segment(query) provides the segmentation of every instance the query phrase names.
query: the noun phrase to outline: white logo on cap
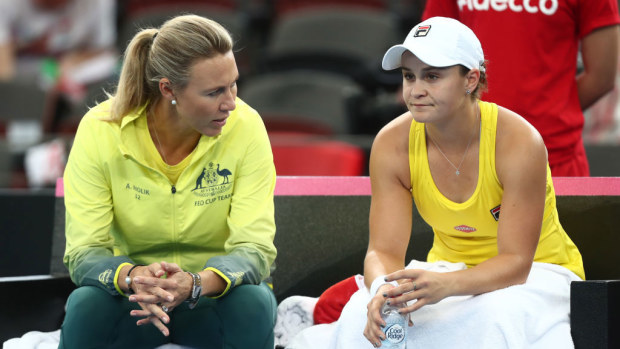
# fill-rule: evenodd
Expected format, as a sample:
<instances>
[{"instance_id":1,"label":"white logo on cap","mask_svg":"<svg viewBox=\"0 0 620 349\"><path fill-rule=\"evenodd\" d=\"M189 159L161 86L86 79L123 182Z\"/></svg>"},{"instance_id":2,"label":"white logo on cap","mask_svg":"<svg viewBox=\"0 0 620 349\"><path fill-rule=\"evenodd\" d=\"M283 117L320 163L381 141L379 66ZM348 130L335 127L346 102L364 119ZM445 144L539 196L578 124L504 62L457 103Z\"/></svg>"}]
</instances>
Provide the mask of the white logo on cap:
<instances>
[{"instance_id":1,"label":"white logo on cap","mask_svg":"<svg viewBox=\"0 0 620 349\"><path fill-rule=\"evenodd\" d=\"M429 31L430 31L431 25L425 25L423 26L419 26L415 32L414 35L414 37L423 37L427 35L428 35Z\"/></svg>"}]
</instances>

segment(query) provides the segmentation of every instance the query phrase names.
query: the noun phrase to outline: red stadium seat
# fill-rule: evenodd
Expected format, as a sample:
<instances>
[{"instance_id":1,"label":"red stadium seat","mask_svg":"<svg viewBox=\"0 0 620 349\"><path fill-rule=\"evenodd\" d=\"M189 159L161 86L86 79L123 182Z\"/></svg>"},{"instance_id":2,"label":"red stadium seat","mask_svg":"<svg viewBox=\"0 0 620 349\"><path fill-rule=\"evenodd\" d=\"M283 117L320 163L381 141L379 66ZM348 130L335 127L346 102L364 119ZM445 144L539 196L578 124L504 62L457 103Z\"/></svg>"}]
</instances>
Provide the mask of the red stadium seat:
<instances>
[{"instance_id":1,"label":"red stadium seat","mask_svg":"<svg viewBox=\"0 0 620 349\"><path fill-rule=\"evenodd\" d=\"M293 134L270 134L277 176L360 176L365 174L366 158L364 151L358 146L343 141Z\"/></svg>"}]
</instances>

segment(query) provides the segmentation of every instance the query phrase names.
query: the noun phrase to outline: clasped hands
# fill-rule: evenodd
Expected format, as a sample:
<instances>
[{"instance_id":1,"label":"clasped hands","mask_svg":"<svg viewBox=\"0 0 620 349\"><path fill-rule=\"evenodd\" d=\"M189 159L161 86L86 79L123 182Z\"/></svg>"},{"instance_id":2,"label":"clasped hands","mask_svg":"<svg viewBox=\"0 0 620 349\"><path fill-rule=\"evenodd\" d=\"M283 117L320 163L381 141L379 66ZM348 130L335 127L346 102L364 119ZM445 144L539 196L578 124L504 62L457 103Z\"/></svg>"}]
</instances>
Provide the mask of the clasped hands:
<instances>
[{"instance_id":1,"label":"clasped hands","mask_svg":"<svg viewBox=\"0 0 620 349\"><path fill-rule=\"evenodd\" d=\"M177 264L173 263L161 262L135 268L132 274L132 288L135 293L129 296L129 301L136 302L140 305L141 309L131 311L129 315L142 318L137 321L137 325L143 325L151 323L157 327L165 336L169 336L169 330L166 325L170 322L169 312L185 300L191 292L193 284L193 280L190 274L181 269Z\"/></svg>"}]
</instances>

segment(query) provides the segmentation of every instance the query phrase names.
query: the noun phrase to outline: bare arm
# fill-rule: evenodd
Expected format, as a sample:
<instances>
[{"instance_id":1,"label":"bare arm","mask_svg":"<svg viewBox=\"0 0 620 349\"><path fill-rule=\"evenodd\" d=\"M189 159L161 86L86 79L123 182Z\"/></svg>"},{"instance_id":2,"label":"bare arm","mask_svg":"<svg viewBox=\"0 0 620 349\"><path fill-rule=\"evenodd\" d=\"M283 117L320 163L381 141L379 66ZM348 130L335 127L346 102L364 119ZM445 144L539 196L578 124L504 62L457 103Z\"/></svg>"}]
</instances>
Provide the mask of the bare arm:
<instances>
[{"instance_id":1,"label":"bare arm","mask_svg":"<svg viewBox=\"0 0 620 349\"><path fill-rule=\"evenodd\" d=\"M380 131L373 144L370 159L370 175L372 190L372 198L370 211L369 224L370 231L368 248L364 264L364 276L366 285L369 290L374 280L381 276L404 268L406 251L409 243L412 225L412 198L410 190L410 183L408 151L408 132L411 119L408 113L393 121ZM385 324L380 315L380 310L386 300L382 294L394 286L387 284L379 287L368 304L367 322L364 332L365 337L374 345L383 339L381 326Z\"/></svg>"},{"instance_id":2,"label":"bare arm","mask_svg":"<svg viewBox=\"0 0 620 349\"><path fill-rule=\"evenodd\" d=\"M365 283L368 288L376 277L405 268L405 256L411 232L412 216L412 199L410 189L407 148L408 132L408 124L410 120L401 117L379 133L373 145L370 158L370 175L372 194L369 222L369 244L364 266Z\"/></svg>"},{"instance_id":3,"label":"bare arm","mask_svg":"<svg viewBox=\"0 0 620 349\"><path fill-rule=\"evenodd\" d=\"M618 62L618 43L620 39L618 26L610 26L595 30L584 38L581 43L581 51L584 67L584 71L577 76L578 93L581 107L584 110L588 108L609 91L613 89L615 81Z\"/></svg>"},{"instance_id":4,"label":"bare arm","mask_svg":"<svg viewBox=\"0 0 620 349\"><path fill-rule=\"evenodd\" d=\"M3 81L9 80L13 78L15 73L15 59L14 48L12 44L4 44L0 46L0 80L5 80Z\"/></svg>"}]
</instances>

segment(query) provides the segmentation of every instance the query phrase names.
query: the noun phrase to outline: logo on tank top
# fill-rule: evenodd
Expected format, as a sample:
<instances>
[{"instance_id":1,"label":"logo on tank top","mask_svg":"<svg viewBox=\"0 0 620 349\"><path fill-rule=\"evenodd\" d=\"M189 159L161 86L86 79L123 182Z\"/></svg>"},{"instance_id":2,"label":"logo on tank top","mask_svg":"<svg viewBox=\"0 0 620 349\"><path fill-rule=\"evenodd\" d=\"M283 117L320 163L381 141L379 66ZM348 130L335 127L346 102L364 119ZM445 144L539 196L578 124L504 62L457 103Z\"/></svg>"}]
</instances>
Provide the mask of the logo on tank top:
<instances>
[{"instance_id":1,"label":"logo on tank top","mask_svg":"<svg viewBox=\"0 0 620 349\"><path fill-rule=\"evenodd\" d=\"M550 16L556 13L559 5L558 0L457 0L459 11L463 11L465 8L470 11L488 11L490 10L500 12L507 10L517 13L525 12L533 14L540 13Z\"/></svg>"},{"instance_id":2,"label":"logo on tank top","mask_svg":"<svg viewBox=\"0 0 620 349\"><path fill-rule=\"evenodd\" d=\"M498 205L490 210L490 212L496 221L498 221L499 220L500 212L501 205Z\"/></svg>"},{"instance_id":3,"label":"logo on tank top","mask_svg":"<svg viewBox=\"0 0 620 349\"><path fill-rule=\"evenodd\" d=\"M460 225L454 227L455 230L460 231L466 233L471 233L476 231L477 230L476 228L465 225Z\"/></svg>"}]
</instances>

